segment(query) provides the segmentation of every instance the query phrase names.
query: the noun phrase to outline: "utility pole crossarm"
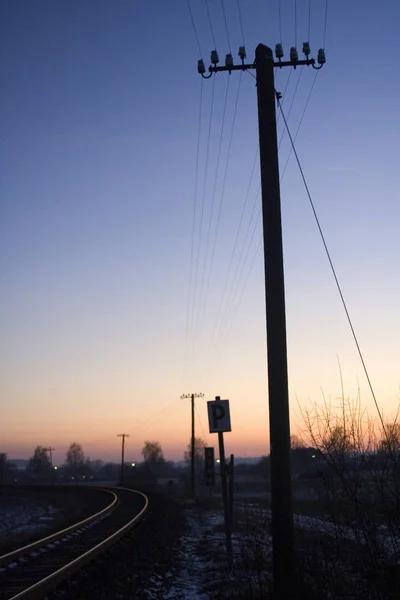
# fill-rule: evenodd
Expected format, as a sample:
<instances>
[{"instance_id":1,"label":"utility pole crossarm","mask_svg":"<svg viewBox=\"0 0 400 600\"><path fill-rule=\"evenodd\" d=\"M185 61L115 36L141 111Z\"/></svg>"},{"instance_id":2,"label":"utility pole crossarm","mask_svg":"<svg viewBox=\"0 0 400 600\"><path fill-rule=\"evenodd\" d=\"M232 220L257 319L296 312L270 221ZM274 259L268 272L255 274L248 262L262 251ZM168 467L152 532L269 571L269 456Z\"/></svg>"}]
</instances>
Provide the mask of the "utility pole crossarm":
<instances>
[{"instance_id":1,"label":"utility pole crossarm","mask_svg":"<svg viewBox=\"0 0 400 600\"><path fill-rule=\"evenodd\" d=\"M276 44L275 53L278 60L273 62L273 68L291 67L295 69L299 66L310 66L318 71L326 62L325 52L322 48L318 50L317 61L313 58L308 58L311 52L310 47L308 42L304 42L303 47L303 52L306 58L301 60L298 59L297 49L293 46L290 50L290 61L282 61L283 55L282 44ZM219 57L216 50L211 51L211 63L208 69L209 75L205 75L206 71L203 59L198 60L198 72L203 78L207 79L211 77L213 73L224 72L241 71L257 69L256 61L245 65L246 51L243 45L239 50L238 54L241 59L241 64L237 65L233 65L233 58L231 54L226 55L224 66L217 66L219 62ZM272 50L261 44L259 45L268 50L268 59L273 60Z\"/></svg>"}]
</instances>

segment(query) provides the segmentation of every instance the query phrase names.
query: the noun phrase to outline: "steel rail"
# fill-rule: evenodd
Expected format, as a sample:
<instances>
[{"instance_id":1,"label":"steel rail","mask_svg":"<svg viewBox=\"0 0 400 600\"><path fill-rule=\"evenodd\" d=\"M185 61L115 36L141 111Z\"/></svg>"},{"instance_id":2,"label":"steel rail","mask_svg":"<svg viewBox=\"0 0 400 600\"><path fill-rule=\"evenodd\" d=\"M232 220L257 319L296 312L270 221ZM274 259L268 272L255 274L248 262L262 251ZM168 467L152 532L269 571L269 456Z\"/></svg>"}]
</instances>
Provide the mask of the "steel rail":
<instances>
[{"instance_id":1,"label":"steel rail","mask_svg":"<svg viewBox=\"0 0 400 600\"><path fill-rule=\"evenodd\" d=\"M126 532L139 522L147 511L149 502L147 496L140 492L126 488L113 488L113 489L130 492L142 496L145 502L144 506L137 515L131 519L116 531L76 558L72 560L41 580L13 596L8 600L39 600L43 598L45 594L54 589L60 583L115 544ZM94 519L106 511L118 501L118 494L106 489L115 496L113 501L110 506L106 509L88 519ZM25 547L18 550L20 556ZM72 528L79 528L78 524ZM86 518L81 524L88 521ZM40 541L35 543L36 547ZM64 535L66 530L63 530Z\"/></svg>"},{"instance_id":2,"label":"steel rail","mask_svg":"<svg viewBox=\"0 0 400 600\"><path fill-rule=\"evenodd\" d=\"M117 495L113 492L107 489L101 488L97 488L113 496L112 502L103 509L92 515L70 526L38 540L30 544L24 546L0 556L0 567L8 564L10 560L23 555L60 538L67 534L77 530L83 526L88 524L112 509L118 501Z\"/></svg>"}]
</instances>

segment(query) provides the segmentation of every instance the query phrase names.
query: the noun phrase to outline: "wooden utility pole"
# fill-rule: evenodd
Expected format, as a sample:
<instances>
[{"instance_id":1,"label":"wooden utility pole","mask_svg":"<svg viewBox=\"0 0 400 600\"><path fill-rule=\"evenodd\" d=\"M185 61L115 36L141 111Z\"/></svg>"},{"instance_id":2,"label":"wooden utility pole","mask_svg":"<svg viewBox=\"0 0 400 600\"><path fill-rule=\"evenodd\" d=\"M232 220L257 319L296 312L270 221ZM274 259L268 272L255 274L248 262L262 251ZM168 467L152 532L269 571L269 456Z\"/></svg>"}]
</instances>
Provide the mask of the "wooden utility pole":
<instances>
[{"instance_id":1,"label":"wooden utility pole","mask_svg":"<svg viewBox=\"0 0 400 600\"><path fill-rule=\"evenodd\" d=\"M52 452L55 451L55 448L52 448L50 445L49 447L45 449L49 452L50 456L51 474L51 483L54 484L55 475L53 467L53 457Z\"/></svg>"},{"instance_id":2,"label":"wooden utility pole","mask_svg":"<svg viewBox=\"0 0 400 600\"><path fill-rule=\"evenodd\" d=\"M125 442L125 438L129 437L129 434L123 433L121 434L117 434L117 437L121 437L122 439L121 463L120 478L120 485L123 486L124 478L124 458Z\"/></svg>"},{"instance_id":3,"label":"wooden utility pole","mask_svg":"<svg viewBox=\"0 0 400 600\"><path fill-rule=\"evenodd\" d=\"M282 231L275 101L281 97L275 90L274 68L290 67L295 68L301 65L321 68L326 61L323 49L318 50L318 67L310 57L310 45L305 41L302 49L307 59L299 61L296 47L290 48L290 61L282 61L283 51L281 43L276 45L276 56L279 60L275 63L272 50L263 44L257 45L255 60L253 64L245 64L246 52L244 46L238 48L242 65L234 65L232 54L226 54L225 66L218 67L219 59L217 51L213 50L207 76L203 60L198 60L198 72L205 78L209 78L216 72L256 69L256 77L258 108L260 165L262 196L267 342L270 437L272 531L274 595L275 600L290 600L296 596L296 588L291 477L290 452L290 433L287 360L285 305Z\"/></svg>"},{"instance_id":4,"label":"wooden utility pole","mask_svg":"<svg viewBox=\"0 0 400 600\"><path fill-rule=\"evenodd\" d=\"M191 494L194 499L196 494L195 469L195 398L199 398L204 397L203 393L194 393L190 394L183 394L180 399L191 399L191 453Z\"/></svg>"}]
</instances>

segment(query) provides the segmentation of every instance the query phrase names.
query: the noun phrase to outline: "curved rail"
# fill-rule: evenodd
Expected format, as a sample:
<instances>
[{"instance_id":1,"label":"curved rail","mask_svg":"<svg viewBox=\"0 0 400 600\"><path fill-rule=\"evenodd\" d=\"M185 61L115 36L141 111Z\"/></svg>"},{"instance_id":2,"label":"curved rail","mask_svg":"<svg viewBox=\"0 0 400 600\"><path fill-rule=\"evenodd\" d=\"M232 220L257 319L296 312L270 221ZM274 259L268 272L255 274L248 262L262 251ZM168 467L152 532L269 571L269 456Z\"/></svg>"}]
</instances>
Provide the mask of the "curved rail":
<instances>
[{"instance_id":1,"label":"curved rail","mask_svg":"<svg viewBox=\"0 0 400 600\"><path fill-rule=\"evenodd\" d=\"M97 543L92 547L53 572L17 594L11 596L7 595L8 600L37 600L53 589L61 582L77 571L82 567L105 551L114 544L128 531L141 520L148 508L148 498L143 493L125 488L112 488L116 489L116 493L111 491L110 489L106 490L114 496L113 502L107 507L95 515L73 526L28 546L19 549L11 553L13 558L17 557L23 560L26 555L27 551L32 551L32 546L43 546L44 540L48 545L50 537L54 541L58 537L64 537L66 532L71 533L82 527L82 523L88 525L88 521L92 521L102 516L113 507L118 501L118 491L133 493L143 497L144 501L144 505L137 515L136 515L111 534L106 536L101 542ZM1 559L10 555L4 555Z\"/></svg>"},{"instance_id":2,"label":"curved rail","mask_svg":"<svg viewBox=\"0 0 400 600\"><path fill-rule=\"evenodd\" d=\"M46 545L63 537L67 534L71 533L92 522L104 515L116 505L118 498L115 493L107 489L101 488L101 490L113 496L112 502L103 509L85 519L41 539L0 556L0 567L9 563L9 561L28 553L32 552L36 549Z\"/></svg>"}]
</instances>

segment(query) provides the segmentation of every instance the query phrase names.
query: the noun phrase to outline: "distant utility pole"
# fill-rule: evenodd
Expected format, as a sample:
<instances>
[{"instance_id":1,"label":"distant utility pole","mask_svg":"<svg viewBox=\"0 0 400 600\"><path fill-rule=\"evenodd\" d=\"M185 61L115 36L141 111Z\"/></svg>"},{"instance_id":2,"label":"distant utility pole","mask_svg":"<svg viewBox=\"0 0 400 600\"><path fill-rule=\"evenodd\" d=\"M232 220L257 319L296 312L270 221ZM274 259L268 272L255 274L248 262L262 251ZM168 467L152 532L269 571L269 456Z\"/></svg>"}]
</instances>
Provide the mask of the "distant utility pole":
<instances>
[{"instance_id":1,"label":"distant utility pole","mask_svg":"<svg viewBox=\"0 0 400 600\"><path fill-rule=\"evenodd\" d=\"M274 63L273 50L262 44L257 45L255 60L252 64L245 64L246 53L244 45L239 48L240 65L234 65L232 55L226 54L225 66L218 67L219 59L216 49L211 52L211 63L207 76L203 60L198 60L198 72L205 78L210 78L216 72L256 69L259 133L260 166L262 194L266 312L270 434L271 489L274 596L277 600L288 600L294 597L296 591L292 499L290 455L290 435L287 360L282 231L275 101L282 97L275 89L274 78L274 68L309 66L319 70L325 62L325 54L323 48L318 51L317 62L310 58L310 45L306 41L303 45L304 60L299 60L296 47L290 48L290 61L282 61L283 51L281 43L276 45L275 53L278 60Z\"/></svg>"},{"instance_id":2,"label":"distant utility pole","mask_svg":"<svg viewBox=\"0 0 400 600\"><path fill-rule=\"evenodd\" d=\"M4 482L4 473L6 460L7 454L1 452L0 455L0 487L2 487Z\"/></svg>"},{"instance_id":3,"label":"distant utility pole","mask_svg":"<svg viewBox=\"0 0 400 600\"><path fill-rule=\"evenodd\" d=\"M181 399L191 399L191 489L192 497L195 498L196 491L195 476L195 398L200 398L204 397L204 393L195 393L191 394L185 394L181 396Z\"/></svg>"},{"instance_id":4,"label":"distant utility pole","mask_svg":"<svg viewBox=\"0 0 400 600\"><path fill-rule=\"evenodd\" d=\"M117 437L122 437L122 443L121 462L120 481L120 485L123 486L124 476L124 460L125 442L125 438L129 437L129 434L123 433L121 434L117 434Z\"/></svg>"},{"instance_id":5,"label":"distant utility pole","mask_svg":"<svg viewBox=\"0 0 400 600\"><path fill-rule=\"evenodd\" d=\"M55 474L53 468L53 457L52 452L56 450L55 449L50 446L44 449L49 452L50 456L51 474L51 483L54 484L54 476Z\"/></svg>"},{"instance_id":6,"label":"distant utility pole","mask_svg":"<svg viewBox=\"0 0 400 600\"><path fill-rule=\"evenodd\" d=\"M51 468L53 468L53 457L52 452L55 451L55 448L53 448L50 446L44 449L49 452L50 456L50 460Z\"/></svg>"}]
</instances>

